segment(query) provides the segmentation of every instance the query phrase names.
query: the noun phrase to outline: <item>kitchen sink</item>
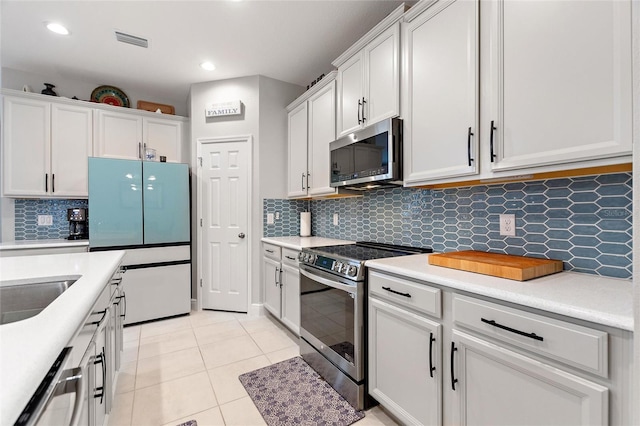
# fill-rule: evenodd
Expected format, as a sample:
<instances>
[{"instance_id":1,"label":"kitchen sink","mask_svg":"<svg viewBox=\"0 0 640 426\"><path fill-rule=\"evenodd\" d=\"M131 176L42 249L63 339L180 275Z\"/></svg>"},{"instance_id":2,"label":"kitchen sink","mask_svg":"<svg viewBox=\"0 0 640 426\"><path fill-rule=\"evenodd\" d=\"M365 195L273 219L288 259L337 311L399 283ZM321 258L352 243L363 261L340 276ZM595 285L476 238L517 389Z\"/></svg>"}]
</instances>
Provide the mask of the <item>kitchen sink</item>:
<instances>
[{"instance_id":1,"label":"kitchen sink","mask_svg":"<svg viewBox=\"0 0 640 426\"><path fill-rule=\"evenodd\" d=\"M0 325L20 321L35 316L43 310L72 285L81 277L77 276L75 277L65 277L30 280L31 281L21 281L13 283L5 282L0 286Z\"/></svg>"}]
</instances>

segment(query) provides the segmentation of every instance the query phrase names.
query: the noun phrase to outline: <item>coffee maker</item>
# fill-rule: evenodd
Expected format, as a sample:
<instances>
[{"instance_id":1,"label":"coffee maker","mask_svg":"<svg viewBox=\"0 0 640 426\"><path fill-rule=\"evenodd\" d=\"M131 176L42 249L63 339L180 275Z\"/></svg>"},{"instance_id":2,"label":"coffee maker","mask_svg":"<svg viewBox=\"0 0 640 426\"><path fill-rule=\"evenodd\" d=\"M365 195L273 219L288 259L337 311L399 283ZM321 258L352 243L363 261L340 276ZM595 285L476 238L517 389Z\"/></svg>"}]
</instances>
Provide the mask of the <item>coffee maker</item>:
<instances>
[{"instance_id":1,"label":"coffee maker","mask_svg":"<svg viewBox=\"0 0 640 426\"><path fill-rule=\"evenodd\" d=\"M88 209L84 208L70 208L67 212L67 218L69 222L69 235L67 239L71 240L88 239Z\"/></svg>"}]
</instances>

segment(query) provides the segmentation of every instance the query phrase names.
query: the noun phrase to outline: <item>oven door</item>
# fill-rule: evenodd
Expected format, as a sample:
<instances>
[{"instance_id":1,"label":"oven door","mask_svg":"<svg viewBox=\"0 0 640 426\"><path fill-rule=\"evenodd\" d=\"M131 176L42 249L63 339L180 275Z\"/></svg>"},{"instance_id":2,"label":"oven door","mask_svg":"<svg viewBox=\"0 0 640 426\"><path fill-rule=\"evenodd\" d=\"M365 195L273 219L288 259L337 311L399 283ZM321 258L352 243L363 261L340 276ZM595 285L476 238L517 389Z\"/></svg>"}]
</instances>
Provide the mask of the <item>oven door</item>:
<instances>
[{"instance_id":1,"label":"oven door","mask_svg":"<svg viewBox=\"0 0 640 426\"><path fill-rule=\"evenodd\" d=\"M364 311L364 283L343 279L305 265L300 265L300 306L301 324L300 335L311 345L341 370L357 382L364 380L363 356L364 338L363 325Z\"/></svg>"}]
</instances>

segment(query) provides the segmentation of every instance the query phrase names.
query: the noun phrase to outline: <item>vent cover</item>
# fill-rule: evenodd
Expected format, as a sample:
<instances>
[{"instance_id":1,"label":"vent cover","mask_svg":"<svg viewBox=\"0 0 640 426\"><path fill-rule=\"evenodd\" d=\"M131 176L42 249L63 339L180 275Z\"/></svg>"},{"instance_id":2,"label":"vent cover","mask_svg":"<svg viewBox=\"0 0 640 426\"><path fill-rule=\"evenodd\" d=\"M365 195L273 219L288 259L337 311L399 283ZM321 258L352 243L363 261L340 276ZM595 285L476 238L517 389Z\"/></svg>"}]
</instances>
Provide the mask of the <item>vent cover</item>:
<instances>
[{"instance_id":1,"label":"vent cover","mask_svg":"<svg viewBox=\"0 0 640 426\"><path fill-rule=\"evenodd\" d=\"M124 33L117 31L115 31L117 41L145 48L148 48L148 40L143 38Z\"/></svg>"}]
</instances>

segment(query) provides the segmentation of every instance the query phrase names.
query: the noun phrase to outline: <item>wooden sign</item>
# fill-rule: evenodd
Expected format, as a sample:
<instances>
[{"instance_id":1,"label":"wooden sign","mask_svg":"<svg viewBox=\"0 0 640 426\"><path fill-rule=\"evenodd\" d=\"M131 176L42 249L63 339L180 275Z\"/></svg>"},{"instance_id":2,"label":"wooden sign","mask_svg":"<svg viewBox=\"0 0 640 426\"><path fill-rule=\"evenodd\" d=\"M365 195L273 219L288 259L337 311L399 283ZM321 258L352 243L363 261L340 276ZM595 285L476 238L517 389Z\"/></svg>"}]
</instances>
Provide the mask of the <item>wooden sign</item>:
<instances>
[{"instance_id":1,"label":"wooden sign","mask_svg":"<svg viewBox=\"0 0 640 426\"><path fill-rule=\"evenodd\" d=\"M205 110L205 115L208 119L208 117L215 117L235 115L240 115L242 112L242 105L240 100L236 100L238 101L233 101L208 105Z\"/></svg>"}]
</instances>

